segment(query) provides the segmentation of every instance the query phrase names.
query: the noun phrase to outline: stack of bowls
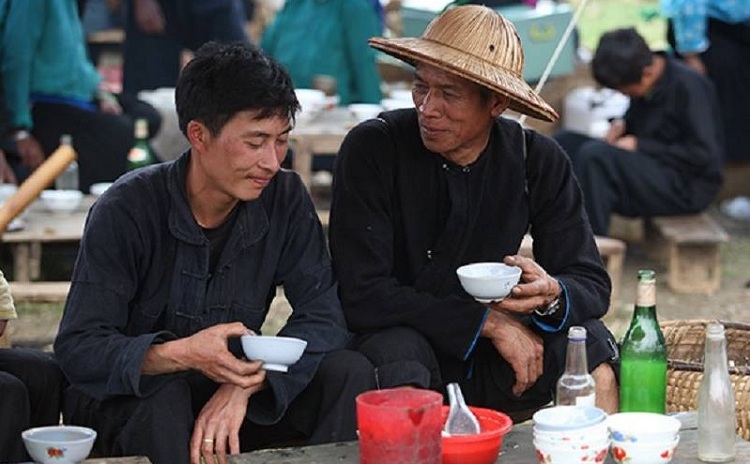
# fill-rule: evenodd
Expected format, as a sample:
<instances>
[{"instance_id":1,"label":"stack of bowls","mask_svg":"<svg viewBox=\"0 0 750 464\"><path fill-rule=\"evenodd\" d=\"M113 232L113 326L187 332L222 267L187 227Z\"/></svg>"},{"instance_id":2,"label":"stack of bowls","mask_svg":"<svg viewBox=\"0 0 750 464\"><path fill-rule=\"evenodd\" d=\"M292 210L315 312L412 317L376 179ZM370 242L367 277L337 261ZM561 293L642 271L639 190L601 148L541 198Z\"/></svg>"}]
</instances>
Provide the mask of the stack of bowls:
<instances>
[{"instance_id":1,"label":"stack of bowls","mask_svg":"<svg viewBox=\"0 0 750 464\"><path fill-rule=\"evenodd\" d=\"M607 414L599 408L587 406L554 406L536 412L533 417L533 443L540 463L580 464L582 462L603 463L609 450L610 438L607 420Z\"/></svg>"},{"instance_id":2,"label":"stack of bowls","mask_svg":"<svg viewBox=\"0 0 750 464\"><path fill-rule=\"evenodd\" d=\"M660 464L669 463L672 459L679 440L680 421L676 418L657 413L639 412L625 412L610 415L607 421L611 435L612 455L616 463Z\"/></svg>"}]
</instances>

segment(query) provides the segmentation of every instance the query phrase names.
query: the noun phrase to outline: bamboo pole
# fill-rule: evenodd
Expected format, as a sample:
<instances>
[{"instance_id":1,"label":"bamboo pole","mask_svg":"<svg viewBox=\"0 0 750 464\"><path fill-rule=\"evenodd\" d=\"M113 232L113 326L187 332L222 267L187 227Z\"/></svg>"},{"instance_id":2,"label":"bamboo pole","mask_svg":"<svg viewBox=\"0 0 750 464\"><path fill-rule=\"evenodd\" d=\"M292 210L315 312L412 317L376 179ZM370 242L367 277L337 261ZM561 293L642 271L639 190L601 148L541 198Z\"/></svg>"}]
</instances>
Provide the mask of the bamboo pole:
<instances>
[{"instance_id":1,"label":"bamboo pole","mask_svg":"<svg viewBox=\"0 0 750 464\"><path fill-rule=\"evenodd\" d=\"M26 207L40 195L43 190L52 184L55 180L68 166L72 162L77 159L77 154L71 145L67 143L63 143L41 164L37 167L27 179L19 186L17 191L12 196L6 200L0 208L0 234L4 233L9 223L17 216L23 212Z\"/></svg>"}]
</instances>

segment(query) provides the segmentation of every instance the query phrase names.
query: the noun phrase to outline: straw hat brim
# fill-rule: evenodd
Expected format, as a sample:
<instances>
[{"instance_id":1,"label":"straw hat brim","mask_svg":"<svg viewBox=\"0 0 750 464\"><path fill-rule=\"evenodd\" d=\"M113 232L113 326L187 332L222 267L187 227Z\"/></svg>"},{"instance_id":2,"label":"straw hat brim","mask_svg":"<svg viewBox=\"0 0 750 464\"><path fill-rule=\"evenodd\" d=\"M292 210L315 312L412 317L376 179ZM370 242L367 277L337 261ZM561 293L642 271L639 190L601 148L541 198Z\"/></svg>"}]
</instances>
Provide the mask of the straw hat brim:
<instances>
[{"instance_id":1,"label":"straw hat brim","mask_svg":"<svg viewBox=\"0 0 750 464\"><path fill-rule=\"evenodd\" d=\"M437 42L422 38L396 38L388 39L380 37L375 37L368 40L371 46L410 64L425 63L467 79L498 93L507 96L510 100L509 108L520 113L542 120L550 122L556 121L559 117L556 111L537 94L522 78L507 70L465 52Z\"/></svg>"}]
</instances>

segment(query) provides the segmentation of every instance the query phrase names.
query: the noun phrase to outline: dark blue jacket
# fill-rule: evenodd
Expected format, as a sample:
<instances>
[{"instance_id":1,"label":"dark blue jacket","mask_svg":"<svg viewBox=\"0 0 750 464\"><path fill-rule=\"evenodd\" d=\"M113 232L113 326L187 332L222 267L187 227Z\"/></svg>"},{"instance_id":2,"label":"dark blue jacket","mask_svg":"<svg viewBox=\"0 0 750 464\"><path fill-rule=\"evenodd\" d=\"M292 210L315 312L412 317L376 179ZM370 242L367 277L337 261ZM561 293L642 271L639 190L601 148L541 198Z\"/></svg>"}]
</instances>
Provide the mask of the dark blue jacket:
<instances>
[{"instance_id":1,"label":"dark blue jacket","mask_svg":"<svg viewBox=\"0 0 750 464\"><path fill-rule=\"evenodd\" d=\"M145 353L152 344L185 337L215 324L239 321L259 333L278 285L282 285L294 311L280 334L308 340L306 352L287 374L269 372L267 378L270 388L250 397L249 417L257 423L273 423L281 417L292 400L308 385L324 353L344 346L349 339L339 301L323 231L308 192L295 172L280 171L258 200L240 203L236 221L213 274L209 272L209 243L193 216L186 199L185 179L190 153L173 162L142 169L122 177L94 204L88 216L68 298L54 349L65 374L74 386L94 398L103 399L121 395L142 397L162 385L171 375L145 376L139 372ZM240 355L239 340L233 339L230 348Z\"/></svg>"}]
</instances>

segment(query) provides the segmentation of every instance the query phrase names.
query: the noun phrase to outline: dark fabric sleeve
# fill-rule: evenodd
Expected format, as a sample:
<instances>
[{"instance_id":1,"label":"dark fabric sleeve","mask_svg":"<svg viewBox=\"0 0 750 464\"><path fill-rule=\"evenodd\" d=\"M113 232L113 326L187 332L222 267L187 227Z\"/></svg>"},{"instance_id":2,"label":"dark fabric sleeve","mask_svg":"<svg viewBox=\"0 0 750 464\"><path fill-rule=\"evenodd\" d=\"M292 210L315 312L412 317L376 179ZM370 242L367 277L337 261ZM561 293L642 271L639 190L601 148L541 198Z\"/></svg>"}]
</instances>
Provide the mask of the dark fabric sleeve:
<instances>
[{"instance_id":1,"label":"dark fabric sleeve","mask_svg":"<svg viewBox=\"0 0 750 464\"><path fill-rule=\"evenodd\" d=\"M548 273L562 282L566 291L567 317L560 331L587 319L602 317L608 311L611 283L595 243L594 236L584 210L582 193L566 154L553 140L535 133L529 140L529 158L527 162L531 219L531 234L533 238L533 252L535 259Z\"/></svg>"},{"instance_id":2,"label":"dark fabric sleeve","mask_svg":"<svg viewBox=\"0 0 750 464\"><path fill-rule=\"evenodd\" d=\"M457 359L464 359L472 347L485 316L486 307L464 296L452 295L437 297L430 293L417 291L411 283L395 277L394 264L399 258L395 248L398 199L394 188L396 156L395 150L385 125L379 121L370 121L352 129L343 142L336 161L330 224L330 244L337 277L340 283L340 295L350 329L359 333L373 332L393 326L406 326L414 328L427 337L435 348ZM422 188L417 179L413 188Z\"/></svg>"},{"instance_id":3,"label":"dark fabric sleeve","mask_svg":"<svg viewBox=\"0 0 750 464\"><path fill-rule=\"evenodd\" d=\"M129 303L135 294L138 280L137 263L146 253L133 217L111 203L103 207L99 201L89 212L69 292L54 348L62 369L72 384L88 395L100 400L120 395L145 396L165 382L168 376L142 376L140 371L144 356L152 344L174 339L174 335L166 332L155 332L131 336L127 335L129 322L131 318ZM132 309L145 324L163 309L163 303L144 301Z\"/></svg>"},{"instance_id":4,"label":"dark fabric sleeve","mask_svg":"<svg viewBox=\"0 0 750 464\"><path fill-rule=\"evenodd\" d=\"M660 160L665 164L681 172L692 173L699 173L716 164L716 160L721 158L722 148L719 133L721 126L714 88L708 80L684 72L677 74L678 78L669 82L674 87L669 89L670 99L666 104L675 106L670 112L659 111L668 115L673 114L675 119L663 127L668 127L674 123L680 132L668 138L658 132L637 136L638 151ZM640 117L636 114L632 117Z\"/></svg>"}]
</instances>

